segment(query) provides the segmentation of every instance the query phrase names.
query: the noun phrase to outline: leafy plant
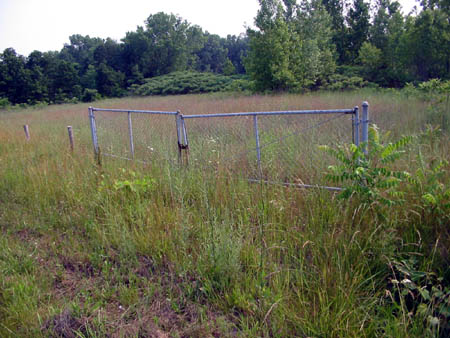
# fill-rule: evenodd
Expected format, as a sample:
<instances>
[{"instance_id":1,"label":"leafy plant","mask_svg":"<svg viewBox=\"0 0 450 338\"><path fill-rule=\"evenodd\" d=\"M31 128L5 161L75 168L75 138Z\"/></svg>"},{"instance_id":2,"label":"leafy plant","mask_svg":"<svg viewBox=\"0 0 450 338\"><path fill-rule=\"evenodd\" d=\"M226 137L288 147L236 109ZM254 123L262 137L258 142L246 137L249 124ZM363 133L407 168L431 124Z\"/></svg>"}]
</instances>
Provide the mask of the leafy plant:
<instances>
[{"instance_id":1,"label":"leafy plant","mask_svg":"<svg viewBox=\"0 0 450 338\"><path fill-rule=\"evenodd\" d=\"M427 109L425 116L427 123L440 126L443 131L448 131L450 122L449 115L450 91L450 81L442 81L439 79L433 79L420 83L416 88L413 84L409 83L403 88L402 93L407 97L414 96L422 98L425 101L429 103Z\"/></svg>"},{"instance_id":2,"label":"leafy plant","mask_svg":"<svg viewBox=\"0 0 450 338\"><path fill-rule=\"evenodd\" d=\"M91 89L87 88L85 89L84 90L81 99L84 102L92 102L101 98L101 96L96 89Z\"/></svg>"},{"instance_id":3,"label":"leafy plant","mask_svg":"<svg viewBox=\"0 0 450 338\"><path fill-rule=\"evenodd\" d=\"M339 195L343 198L348 198L354 195L358 195L365 204L379 203L387 205L403 202L403 192L399 189L399 185L403 182L407 181L411 176L408 172L391 169L391 165L397 161L402 155L406 146L413 140L413 136L404 136L394 143L390 143L384 144L377 126L373 125L369 130L369 137L368 144L363 143L358 146L353 144L341 146L334 148L327 146L319 147L330 154L342 164L329 166L330 173L326 177L335 183L344 185L343 190ZM366 156L365 149L369 149Z\"/></svg>"},{"instance_id":4,"label":"leafy plant","mask_svg":"<svg viewBox=\"0 0 450 338\"><path fill-rule=\"evenodd\" d=\"M326 82L321 88L327 90L335 91L352 90L369 86L369 82L364 80L362 77L357 76L353 76L349 77L349 76L339 74L335 74L329 77L327 84Z\"/></svg>"},{"instance_id":5,"label":"leafy plant","mask_svg":"<svg viewBox=\"0 0 450 338\"><path fill-rule=\"evenodd\" d=\"M418 264L418 259L414 256L409 255L405 258L394 259L389 263L392 273L389 283L389 287L385 294L390 298L392 302L400 306L401 310L405 315L408 314L408 319L412 317L418 317L424 320L426 326L435 336L439 331L442 337L450 332L450 288L443 283L443 278L438 276L432 272L421 271L417 268Z\"/></svg>"},{"instance_id":6,"label":"leafy plant","mask_svg":"<svg viewBox=\"0 0 450 338\"><path fill-rule=\"evenodd\" d=\"M99 192L108 191L118 192L121 191L134 194L139 196L148 192L153 191L156 181L152 178L136 172L132 170L127 170L121 167L120 172L120 177L117 179L111 179L110 175L102 174L100 175L101 179L99 183Z\"/></svg>"},{"instance_id":7,"label":"leafy plant","mask_svg":"<svg viewBox=\"0 0 450 338\"><path fill-rule=\"evenodd\" d=\"M433 219L433 222L440 223L442 224L450 221L450 188L443 183L446 172L446 168L450 164L444 159L443 159L426 163L423 158L421 151L419 151L418 158L420 166L416 171L410 181L416 196L420 196L419 206L423 214L426 214L428 219Z\"/></svg>"},{"instance_id":8,"label":"leafy plant","mask_svg":"<svg viewBox=\"0 0 450 338\"><path fill-rule=\"evenodd\" d=\"M0 98L0 109L8 108L11 105L8 99L6 98Z\"/></svg>"},{"instance_id":9,"label":"leafy plant","mask_svg":"<svg viewBox=\"0 0 450 338\"><path fill-rule=\"evenodd\" d=\"M121 170L130 177L127 179L119 180L115 180L113 186L115 190L124 190L132 192L138 194L147 192L152 190L155 184L155 180L151 178L145 176L139 177L134 171L130 170L128 172L124 169Z\"/></svg>"}]
</instances>

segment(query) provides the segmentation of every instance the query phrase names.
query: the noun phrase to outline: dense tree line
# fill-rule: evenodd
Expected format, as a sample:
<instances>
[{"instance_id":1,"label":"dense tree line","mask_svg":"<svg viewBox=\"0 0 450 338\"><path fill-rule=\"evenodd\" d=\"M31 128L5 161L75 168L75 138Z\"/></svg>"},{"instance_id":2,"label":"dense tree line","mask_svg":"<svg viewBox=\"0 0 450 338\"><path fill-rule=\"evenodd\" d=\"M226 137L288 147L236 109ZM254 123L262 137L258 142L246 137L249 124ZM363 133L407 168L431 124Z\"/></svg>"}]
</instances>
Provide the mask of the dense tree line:
<instances>
[{"instance_id":1,"label":"dense tree line","mask_svg":"<svg viewBox=\"0 0 450 338\"><path fill-rule=\"evenodd\" d=\"M246 63L248 73L255 82L256 88L260 90L290 90L325 87L339 74L344 78L359 77L381 86L392 87L399 87L408 82L425 81L434 78L450 79L450 17L448 0L425 0L421 1L422 11L402 16L400 4L394 0L377 0L370 2L363 0L344 1L340 0L259 0L260 8L255 19L256 29L249 29L249 56Z\"/></svg>"},{"instance_id":2,"label":"dense tree line","mask_svg":"<svg viewBox=\"0 0 450 338\"><path fill-rule=\"evenodd\" d=\"M44 52L34 51L27 57L19 55L11 47L0 53L0 97L7 98L10 103L63 102L74 100L90 101L99 95L112 97L125 95L127 88L134 84L142 84L144 79L173 72L186 70L204 72L211 72L229 75L237 73L245 73L243 58L247 54L248 43L245 35L224 38L211 34L173 14L157 13L148 17L144 27L137 27L136 31L128 32L120 43L110 39L93 38L79 35L70 36L70 43L65 44L60 52Z\"/></svg>"},{"instance_id":3,"label":"dense tree line","mask_svg":"<svg viewBox=\"0 0 450 338\"><path fill-rule=\"evenodd\" d=\"M336 81L336 76L373 82L381 86L398 87L408 82L423 81L433 78L450 78L450 8L448 0L422 0L420 12L402 15L400 3L393 0L273 0L259 0L260 8L255 18L255 29L247 29L246 35L221 37L209 33L173 14L157 13L148 17L144 26L138 26L136 31L128 32L120 42L110 39L93 38L74 34L59 52L33 52L27 57L19 55L11 47L0 53L0 99L9 103L65 102L73 100L89 101L101 96L121 96L126 94L128 89L144 84L146 79L181 71L211 72L224 75L247 74L255 91L288 90L294 91L324 87Z\"/></svg>"}]
</instances>

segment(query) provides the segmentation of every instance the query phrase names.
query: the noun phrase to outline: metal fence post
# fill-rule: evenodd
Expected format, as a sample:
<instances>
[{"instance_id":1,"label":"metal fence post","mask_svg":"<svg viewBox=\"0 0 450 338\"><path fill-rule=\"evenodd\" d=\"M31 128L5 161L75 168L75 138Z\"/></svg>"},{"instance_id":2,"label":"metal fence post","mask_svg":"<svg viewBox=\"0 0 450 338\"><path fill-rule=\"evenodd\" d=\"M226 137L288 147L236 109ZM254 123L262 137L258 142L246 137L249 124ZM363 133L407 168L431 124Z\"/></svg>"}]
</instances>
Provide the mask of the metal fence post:
<instances>
[{"instance_id":1,"label":"metal fence post","mask_svg":"<svg viewBox=\"0 0 450 338\"><path fill-rule=\"evenodd\" d=\"M187 148L189 145L188 139L186 126L185 124L185 120L183 115L181 115L181 123L183 135L183 137L184 144Z\"/></svg>"},{"instance_id":2,"label":"metal fence post","mask_svg":"<svg viewBox=\"0 0 450 338\"><path fill-rule=\"evenodd\" d=\"M93 107L89 107L89 115L91 131L92 141L93 141L94 153L95 156L98 160L99 154L99 150L98 143L96 126L95 121L95 117Z\"/></svg>"},{"instance_id":3,"label":"metal fence post","mask_svg":"<svg viewBox=\"0 0 450 338\"><path fill-rule=\"evenodd\" d=\"M260 179L262 179L261 157L261 153L259 135L258 121L258 117L257 115L253 115L253 121L255 137L256 145L257 162Z\"/></svg>"},{"instance_id":4,"label":"metal fence post","mask_svg":"<svg viewBox=\"0 0 450 338\"><path fill-rule=\"evenodd\" d=\"M364 145L363 144L364 149L363 150L366 156L368 153L368 139L369 119L369 105L367 101L362 102L362 118L361 122L362 126L362 131L361 140Z\"/></svg>"},{"instance_id":5,"label":"metal fence post","mask_svg":"<svg viewBox=\"0 0 450 338\"><path fill-rule=\"evenodd\" d=\"M180 127L181 127L183 143L181 147L184 151L185 157L185 164L188 165L189 163L189 145L186 127L184 117L181 113L180 118Z\"/></svg>"},{"instance_id":6,"label":"metal fence post","mask_svg":"<svg viewBox=\"0 0 450 338\"><path fill-rule=\"evenodd\" d=\"M361 145L360 144L360 139L359 120L359 107L357 106L356 105L354 109L353 120L353 125L352 129L353 133L353 143L357 146Z\"/></svg>"},{"instance_id":7,"label":"metal fence post","mask_svg":"<svg viewBox=\"0 0 450 338\"><path fill-rule=\"evenodd\" d=\"M177 136L178 154L178 158L180 165L182 161L182 156L181 149L182 151L181 130L181 116L180 111L177 111L177 113L175 116L176 126Z\"/></svg>"},{"instance_id":8,"label":"metal fence post","mask_svg":"<svg viewBox=\"0 0 450 338\"><path fill-rule=\"evenodd\" d=\"M132 127L131 112L128 112L128 127L129 135L130 149L132 158L134 158L135 154L134 148L133 131Z\"/></svg>"}]
</instances>

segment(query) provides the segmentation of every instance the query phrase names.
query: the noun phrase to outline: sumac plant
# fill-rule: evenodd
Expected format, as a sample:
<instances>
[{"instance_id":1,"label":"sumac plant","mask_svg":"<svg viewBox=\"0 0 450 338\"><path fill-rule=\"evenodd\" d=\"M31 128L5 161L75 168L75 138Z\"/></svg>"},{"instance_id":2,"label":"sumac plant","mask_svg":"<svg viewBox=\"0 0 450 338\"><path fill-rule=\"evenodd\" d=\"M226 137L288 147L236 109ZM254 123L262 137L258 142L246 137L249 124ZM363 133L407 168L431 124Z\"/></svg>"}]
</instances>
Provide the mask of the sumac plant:
<instances>
[{"instance_id":1,"label":"sumac plant","mask_svg":"<svg viewBox=\"0 0 450 338\"><path fill-rule=\"evenodd\" d=\"M404 194L399 187L403 182L408 182L411 176L407 171L394 170L393 165L405 152L405 148L413 141L413 136L404 136L395 142L383 143L381 133L375 124L369 128L369 137L368 142L361 143L359 146L353 144L337 146L338 147L320 146L321 149L327 152L335 158L340 164L328 166L329 172L326 177L334 183L344 187L339 197L347 199L352 196L356 196L360 199L362 203L390 205L402 203L404 199ZM366 155L364 149L368 149Z\"/></svg>"}]
</instances>

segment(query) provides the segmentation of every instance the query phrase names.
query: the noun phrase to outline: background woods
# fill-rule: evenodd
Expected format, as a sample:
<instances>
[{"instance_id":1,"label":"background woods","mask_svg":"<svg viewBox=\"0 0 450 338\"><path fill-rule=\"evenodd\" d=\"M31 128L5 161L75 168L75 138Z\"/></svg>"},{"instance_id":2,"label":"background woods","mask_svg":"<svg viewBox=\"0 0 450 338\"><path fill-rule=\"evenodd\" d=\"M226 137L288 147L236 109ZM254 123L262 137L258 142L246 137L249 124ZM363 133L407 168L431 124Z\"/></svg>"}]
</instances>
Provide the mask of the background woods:
<instances>
[{"instance_id":1,"label":"background woods","mask_svg":"<svg viewBox=\"0 0 450 338\"><path fill-rule=\"evenodd\" d=\"M370 2L362 0L345 1L335 0L260 0L260 8L255 18L255 28L250 28L239 36L229 35L225 38L210 33L176 15L163 13L152 14L134 31L128 32L120 42L110 39L95 38L74 34L60 51L34 52L27 56L18 55L12 47L0 52L0 98L2 105L15 104L55 103L93 100L101 96L118 97L133 93L150 93L138 88L152 78L175 72L208 72L227 76L234 75L240 81L230 88L257 91L277 90L300 91L320 88L344 89L348 80L353 83L389 87L402 87L408 82L426 81L433 78L449 79L450 75L450 51L449 6L445 0L422 0L420 9L404 15L398 2L390 0L375 0ZM221 85L205 89L205 91L223 90ZM186 82L180 93L191 92ZM212 77L211 83L222 82Z\"/></svg>"}]
</instances>

